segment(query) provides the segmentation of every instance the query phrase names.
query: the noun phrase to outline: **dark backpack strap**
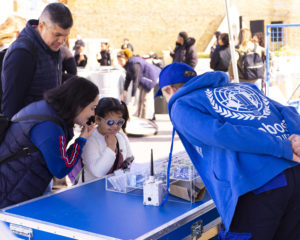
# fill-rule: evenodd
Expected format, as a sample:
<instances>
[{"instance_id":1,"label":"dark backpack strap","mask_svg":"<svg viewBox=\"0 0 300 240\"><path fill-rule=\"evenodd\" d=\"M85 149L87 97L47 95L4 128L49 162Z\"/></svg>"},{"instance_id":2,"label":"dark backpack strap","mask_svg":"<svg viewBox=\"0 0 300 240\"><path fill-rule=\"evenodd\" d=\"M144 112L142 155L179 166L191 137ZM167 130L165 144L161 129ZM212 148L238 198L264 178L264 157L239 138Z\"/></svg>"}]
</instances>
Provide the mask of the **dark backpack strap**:
<instances>
[{"instance_id":1,"label":"dark backpack strap","mask_svg":"<svg viewBox=\"0 0 300 240\"><path fill-rule=\"evenodd\" d=\"M0 158L0 163L4 163L18 158L27 156L31 155L31 153L38 151L38 148L34 146L30 146L32 147L25 147L20 151L19 152L7 155L4 156Z\"/></svg>"},{"instance_id":2,"label":"dark backpack strap","mask_svg":"<svg viewBox=\"0 0 300 240\"><path fill-rule=\"evenodd\" d=\"M114 172L117 168L117 167L119 160L119 156L120 152L118 140L117 139L116 148L117 146L117 151L116 158L114 163L112 172Z\"/></svg>"},{"instance_id":3,"label":"dark backpack strap","mask_svg":"<svg viewBox=\"0 0 300 240\"><path fill-rule=\"evenodd\" d=\"M25 147L21 150L19 152L7 155L4 156L0 158L0 163L2 163L10 161L18 158L27 156L31 155L31 153L38 151L38 148L34 146L29 146L31 147ZM60 125L63 129L63 123L57 118L53 116L47 115L40 115L36 114L38 115L28 115L23 117L17 118L18 119L11 121L14 123L29 120L34 120L49 121L53 122L58 125Z\"/></svg>"},{"instance_id":4,"label":"dark backpack strap","mask_svg":"<svg viewBox=\"0 0 300 240\"><path fill-rule=\"evenodd\" d=\"M82 159L79 160L82 162L82 170L83 168L82 175L82 182L85 182L85 176L84 172L85 168L84 170L85 166Z\"/></svg>"}]
</instances>

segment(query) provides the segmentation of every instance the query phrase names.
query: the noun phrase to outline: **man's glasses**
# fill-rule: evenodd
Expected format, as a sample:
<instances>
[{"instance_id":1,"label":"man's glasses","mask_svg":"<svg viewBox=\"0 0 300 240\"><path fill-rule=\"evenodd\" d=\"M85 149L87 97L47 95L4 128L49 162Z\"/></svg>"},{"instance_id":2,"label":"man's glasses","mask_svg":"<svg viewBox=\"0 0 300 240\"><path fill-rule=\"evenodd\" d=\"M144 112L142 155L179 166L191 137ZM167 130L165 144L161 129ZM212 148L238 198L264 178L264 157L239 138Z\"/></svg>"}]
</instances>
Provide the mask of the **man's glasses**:
<instances>
[{"instance_id":1,"label":"man's glasses","mask_svg":"<svg viewBox=\"0 0 300 240\"><path fill-rule=\"evenodd\" d=\"M112 125L117 124L117 126L122 127L124 125L125 121L124 119L115 120L107 119L107 120L101 117L101 119L103 119L106 123L108 126L114 126Z\"/></svg>"}]
</instances>

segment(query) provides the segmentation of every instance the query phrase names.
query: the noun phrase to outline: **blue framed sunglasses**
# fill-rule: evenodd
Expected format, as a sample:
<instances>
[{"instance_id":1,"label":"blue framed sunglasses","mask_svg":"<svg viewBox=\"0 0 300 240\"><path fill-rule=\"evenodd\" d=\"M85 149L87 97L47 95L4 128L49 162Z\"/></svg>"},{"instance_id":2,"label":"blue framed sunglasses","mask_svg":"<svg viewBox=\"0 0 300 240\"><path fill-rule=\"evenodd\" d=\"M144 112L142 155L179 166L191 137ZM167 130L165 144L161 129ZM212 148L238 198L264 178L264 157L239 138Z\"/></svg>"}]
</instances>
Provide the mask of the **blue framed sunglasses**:
<instances>
[{"instance_id":1,"label":"blue framed sunglasses","mask_svg":"<svg viewBox=\"0 0 300 240\"><path fill-rule=\"evenodd\" d=\"M124 119L114 120L109 119L105 119L101 117L101 119L103 119L105 121L108 126L113 126L115 124L120 127L122 127L124 125L125 121Z\"/></svg>"}]
</instances>

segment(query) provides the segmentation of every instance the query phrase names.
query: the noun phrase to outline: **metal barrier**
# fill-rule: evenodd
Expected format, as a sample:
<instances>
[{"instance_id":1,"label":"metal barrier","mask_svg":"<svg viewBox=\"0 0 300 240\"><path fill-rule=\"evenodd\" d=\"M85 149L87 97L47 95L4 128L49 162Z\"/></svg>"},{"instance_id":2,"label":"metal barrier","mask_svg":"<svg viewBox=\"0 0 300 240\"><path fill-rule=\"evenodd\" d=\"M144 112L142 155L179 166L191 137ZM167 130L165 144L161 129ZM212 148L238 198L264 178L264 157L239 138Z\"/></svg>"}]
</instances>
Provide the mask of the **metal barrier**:
<instances>
[{"instance_id":1,"label":"metal barrier","mask_svg":"<svg viewBox=\"0 0 300 240\"><path fill-rule=\"evenodd\" d=\"M267 95L273 94L270 92L277 89L277 93L272 95L278 96L275 98L280 98L280 93L282 98L287 102L295 98L300 98L299 94L295 94L297 88L300 83L300 24L271 24L266 26L266 73L267 91Z\"/></svg>"}]
</instances>

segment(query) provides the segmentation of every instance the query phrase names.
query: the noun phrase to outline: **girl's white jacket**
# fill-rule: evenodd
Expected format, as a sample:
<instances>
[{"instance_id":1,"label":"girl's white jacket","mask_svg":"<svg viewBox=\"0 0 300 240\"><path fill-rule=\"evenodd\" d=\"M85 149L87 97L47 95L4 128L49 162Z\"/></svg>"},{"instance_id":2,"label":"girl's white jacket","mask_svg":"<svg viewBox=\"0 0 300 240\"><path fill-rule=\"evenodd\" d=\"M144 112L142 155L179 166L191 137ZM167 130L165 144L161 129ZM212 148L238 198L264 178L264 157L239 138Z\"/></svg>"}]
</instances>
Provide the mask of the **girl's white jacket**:
<instances>
[{"instance_id":1,"label":"girl's white jacket","mask_svg":"<svg viewBox=\"0 0 300 240\"><path fill-rule=\"evenodd\" d=\"M102 177L106 175L113 165L116 157L116 153L109 148L106 143L105 138L102 134L99 133L96 128L91 137L89 137L83 150L82 156L83 162L85 166L84 173L84 179L86 183L94 179ZM123 156L124 161L127 157L132 157L132 153L127 136L120 130L116 135L119 144L120 152ZM79 180L82 182L82 179Z\"/></svg>"}]
</instances>

